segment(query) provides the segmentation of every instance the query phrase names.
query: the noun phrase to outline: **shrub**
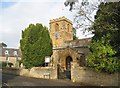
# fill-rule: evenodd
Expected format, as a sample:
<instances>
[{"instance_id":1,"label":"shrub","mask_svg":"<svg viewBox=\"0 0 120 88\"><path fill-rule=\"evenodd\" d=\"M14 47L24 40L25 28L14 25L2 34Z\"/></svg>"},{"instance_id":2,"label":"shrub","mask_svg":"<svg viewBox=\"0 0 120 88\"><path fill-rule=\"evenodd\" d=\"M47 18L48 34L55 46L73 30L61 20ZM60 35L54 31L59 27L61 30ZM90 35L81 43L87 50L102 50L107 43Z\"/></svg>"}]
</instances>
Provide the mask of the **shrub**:
<instances>
[{"instance_id":1,"label":"shrub","mask_svg":"<svg viewBox=\"0 0 120 88\"><path fill-rule=\"evenodd\" d=\"M7 62L2 62L2 67L6 67L7 66Z\"/></svg>"},{"instance_id":2,"label":"shrub","mask_svg":"<svg viewBox=\"0 0 120 88\"><path fill-rule=\"evenodd\" d=\"M46 56L51 56L52 54L52 41L49 34L48 28L44 26L41 24L37 23L36 25L32 24L30 24L28 28L27 28L23 31L22 32L22 39L20 41L20 47L22 54L22 62L26 69L27 68L28 68L40 66L44 64L45 55Z\"/></svg>"}]
</instances>

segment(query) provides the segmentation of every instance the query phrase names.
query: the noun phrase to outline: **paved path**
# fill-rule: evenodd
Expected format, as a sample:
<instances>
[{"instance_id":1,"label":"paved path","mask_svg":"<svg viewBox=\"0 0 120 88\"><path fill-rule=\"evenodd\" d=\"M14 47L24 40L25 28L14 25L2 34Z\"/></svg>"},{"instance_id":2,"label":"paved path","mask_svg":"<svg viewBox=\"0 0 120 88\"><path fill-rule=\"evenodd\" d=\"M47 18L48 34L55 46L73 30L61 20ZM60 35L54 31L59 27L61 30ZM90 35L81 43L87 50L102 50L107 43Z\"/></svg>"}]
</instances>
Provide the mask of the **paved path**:
<instances>
[{"instance_id":1,"label":"paved path","mask_svg":"<svg viewBox=\"0 0 120 88\"><path fill-rule=\"evenodd\" d=\"M29 77L19 76L7 74L3 74L2 77L2 81L3 85L12 86L79 86L83 85L79 83L74 83L69 80L56 80L42 79L33 78Z\"/></svg>"}]
</instances>

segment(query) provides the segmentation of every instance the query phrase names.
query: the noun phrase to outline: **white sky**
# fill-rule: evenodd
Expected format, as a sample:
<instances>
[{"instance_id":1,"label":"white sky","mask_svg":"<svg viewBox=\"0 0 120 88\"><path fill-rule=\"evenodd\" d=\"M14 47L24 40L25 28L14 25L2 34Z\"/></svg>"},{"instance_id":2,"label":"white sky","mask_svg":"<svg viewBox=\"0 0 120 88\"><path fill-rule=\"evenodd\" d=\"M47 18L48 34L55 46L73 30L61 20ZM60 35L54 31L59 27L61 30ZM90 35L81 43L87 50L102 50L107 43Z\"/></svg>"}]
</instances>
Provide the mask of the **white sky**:
<instances>
[{"instance_id":1,"label":"white sky","mask_svg":"<svg viewBox=\"0 0 120 88\"><path fill-rule=\"evenodd\" d=\"M37 23L41 23L49 28L49 20L57 18L64 16L72 21L73 21L74 12L70 12L69 9L69 7L65 7L64 4L65 0L3 0L7 2L10 1L18 1L15 4L5 8L1 8L0 6L0 42L2 42L6 43L8 47L14 48L18 48L19 47L19 43L21 38L21 31L28 27L30 23L36 24ZM85 38L86 36L81 33L80 30L77 30L77 36L79 36L79 38ZM90 37L92 35L90 35L86 37Z\"/></svg>"}]
</instances>

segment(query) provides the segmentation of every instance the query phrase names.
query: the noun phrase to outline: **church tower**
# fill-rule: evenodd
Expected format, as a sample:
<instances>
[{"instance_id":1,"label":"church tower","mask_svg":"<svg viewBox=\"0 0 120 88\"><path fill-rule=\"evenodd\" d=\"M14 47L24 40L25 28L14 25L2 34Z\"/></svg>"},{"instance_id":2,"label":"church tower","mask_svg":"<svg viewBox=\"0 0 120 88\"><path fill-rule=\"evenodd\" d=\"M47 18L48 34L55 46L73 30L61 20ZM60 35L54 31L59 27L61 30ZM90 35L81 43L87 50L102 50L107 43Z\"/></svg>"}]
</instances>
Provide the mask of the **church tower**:
<instances>
[{"instance_id":1,"label":"church tower","mask_svg":"<svg viewBox=\"0 0 120 88\"><path fill-rule=\"evenodd\" d=\"M50 36L52 40L53 46L53 48L60 47L62 47L63 46L65 41L73 40L73 31L72 22L68 19L63 16L63 17L51 20L50 21Z\"/></svg>"}]
</instances>

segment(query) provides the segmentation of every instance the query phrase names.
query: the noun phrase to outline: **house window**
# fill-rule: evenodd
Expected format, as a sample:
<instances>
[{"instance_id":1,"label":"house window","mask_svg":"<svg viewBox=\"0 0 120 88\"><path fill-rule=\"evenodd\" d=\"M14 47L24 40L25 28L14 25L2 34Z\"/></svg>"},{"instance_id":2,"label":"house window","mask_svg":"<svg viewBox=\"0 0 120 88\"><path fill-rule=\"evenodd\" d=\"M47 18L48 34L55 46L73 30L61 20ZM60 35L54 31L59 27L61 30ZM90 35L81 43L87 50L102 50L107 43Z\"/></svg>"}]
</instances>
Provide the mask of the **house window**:
<instances>
[{"instance_id":1,"label":"house window","mask_svg":"<svg viewBox=\"0 0 120 88\"><path fill-rule=\"evenodd\" d=\"M14 56L17 56L17 51L14 51L13 55L14 53Z\"/></svg>"},{"instance_id":2,"label":"house window","mask_svg":"<svg viewBox=\"0 0 120 88\"><path fill-rule=\"evenodd\" d=\"M5 52L6 60L6 62L9 62L9 57L8 54L9 56L9 51L7 49Z\"/></svg>"},{"instance_id":3,"label":"house window","mask_svg":"<svg viewBox=\"0 0 120 88\"><path fill-rule=\"evenodd\" d=\"M5 55L9 55L9 51L7 49L5 52Z\"/></svg>"}]
</instances>

